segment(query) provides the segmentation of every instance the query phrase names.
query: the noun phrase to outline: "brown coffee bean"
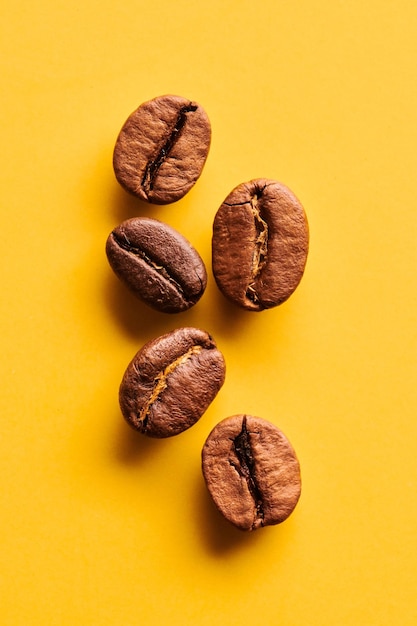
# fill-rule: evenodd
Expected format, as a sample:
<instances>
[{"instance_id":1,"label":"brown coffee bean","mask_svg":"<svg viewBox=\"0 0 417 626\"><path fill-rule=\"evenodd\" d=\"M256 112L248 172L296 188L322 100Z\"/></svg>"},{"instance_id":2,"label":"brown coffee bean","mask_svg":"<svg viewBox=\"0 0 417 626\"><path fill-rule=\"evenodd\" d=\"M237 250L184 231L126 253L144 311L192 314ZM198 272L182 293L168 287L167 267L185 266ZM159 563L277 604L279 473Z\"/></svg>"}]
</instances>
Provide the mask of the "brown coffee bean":
<instances>
[{"instance_id":1,"label":"brown coffee bean","mask_svg":"<svg viewBox=\"0 0 417 626\"><path fill-rule=\"evenodd\" d=\"M200 175L206 160L210 146L211 132L210 122L204 110L199 104L178 96L165 95L144 103L130 115L121 130L116 142L113 158L113 164L116 177L120 184L129 192L148 202L156 204L165 204L175 202L184 196L196 182Z\"/></svg>"},{"instance_id":2,"label":"brown coffee bean","mask_svg":"<svg viewBox=\"0 0 417 626\"><path fill-rule=\"evenodd\" d=\"M275 426L262 418L245 415L237 415L221 421L212 431L205 442L202 453L202 466L204 478L208 489L218 509L232 524L243 530L255 530L263 526L278 524L285 520L291 513L297 504L301 490L301 483L299 463L291 445L283 433Z\"/></svg>"},{"instance_id":3,"label":"brown coffee bean","mask_svg":"<svg viewBox=\"0 0 417 626\"><path fill-rule=\"evenodd\" d=\"M106 250L109 263L116 274L136 295L153 308L168 313L174 313L186 310L195 304L201 297L206 287L207 277L205 266L199 254L183 236L171 227L155 219L141 217L127 220L114 229L107 239Z\"/></svg>"},{"instance_id":4,"label":"brown coffee bean","mask_svg":"<svg viewBox=\"0 0 417 626\"><path fill-rule=\"evenodd\" d=\"M207 332L194 328L180 328L149 342L138 352L129 365L124 375L119 392L120 407L124 417L131 426L142 433L151 437L164 438L179 434L193 425L201 417L215 397L223 384L225 375L225 365L223 357L212 338Z\"/></svg>"},{"instance_id":5,"label":"brown coffee bean","mask_svg":"<svg viewBox=\"0 0 417 626\"><path fill-rule=\"evenodd\" d=\"M213 271L218 287L226 297L247 310L260 311L282 304L294 291L302 278L307 258L309 238L307 219L303 207L291 191L281 183L266 179L256 179L236 187L223 202L214 219L212 245L212 257Z\"/></svg>"}]
</instances>

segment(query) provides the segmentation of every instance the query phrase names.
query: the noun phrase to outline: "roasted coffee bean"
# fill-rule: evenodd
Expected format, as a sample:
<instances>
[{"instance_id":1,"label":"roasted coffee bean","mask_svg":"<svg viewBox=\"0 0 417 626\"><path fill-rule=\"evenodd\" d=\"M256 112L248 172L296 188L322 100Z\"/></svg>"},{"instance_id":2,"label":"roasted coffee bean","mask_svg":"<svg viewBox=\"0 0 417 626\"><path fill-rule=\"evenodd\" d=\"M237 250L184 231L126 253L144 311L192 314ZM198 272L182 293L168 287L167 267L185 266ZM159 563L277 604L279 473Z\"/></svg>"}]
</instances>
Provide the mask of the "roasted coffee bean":
<instances>
[{"instance_id":1,"label":"roasted coffee bean","mask_svg":"<svg viewBox=\"0 0 417 626\"><path fill-rule=\"evenodd\" d=\"M179 434L193 425L201 417L215 397L223 384L225 375L225 365L223 357L212 338L207 332L194 328L180 328L149 342L138 352L129 365L124 375L119 392L120 407L124 417L133 428L150 437L163 438Z\"/></svg>"},{"instance_id":2,"label":"roasted coffee bean","mask_svg":"<svg viewBox=\"0 0 417 626\"><path fill-rule=\"evenodd\" d=\"M199 104L178 96L165 95L144 103L130 115L121 130L114 149L113 164L117 180L129 192L148 202L156 204L165 204L175 202L184 196L199 178L207 157L210 145L211 131L210 123L206 113Z\"/></svg>"},{"instance_id":3,"label":"roasted coffee bean","mask_svg":"<svg viewBox=\"0 0 417 626\"><path fill-rule=\"evenodd\" d=\"M218 509L233 524L241 530L255 530L263 526L278 524L285 520L291 513L297 504L301 490L301 483L299 463L291 444L278 428L264 419L247 415L237 415L221 421L212 431L205 442L202 453L202 468L207 487Z\"/></svg>"},{"instance_id":4,"label":"roasted coffee bean","mask_svg":"<svg viewBox=\"0 0 417 626\"><path fill-rule=\"evenodd\" d=\"M116 275L142 300L155 309L169 313L174 313L186 310L195 304L203 294L207 281L206 269L200 255L183 236L171 227L155 219L141 217L127 220L112 231L107 240L106 251L109 262Z\"/></svg>"},{"instance_id":5,"label":"roasted coffee bean","mask_svg":"<svg viewBox=\"0 0 417 626\"><path fill-rule=\"evenodd\" d=\"M276 306L284 302L294 291L302 278L307 258L309 237L307 220L303 207L291 191L281 183L266 179L256 179L236 187L225 200L217 212L213 227L212 250L213 273L218 286L224 295L238 305L248 310L259 311Z\"/></svg>"}]
</instances>

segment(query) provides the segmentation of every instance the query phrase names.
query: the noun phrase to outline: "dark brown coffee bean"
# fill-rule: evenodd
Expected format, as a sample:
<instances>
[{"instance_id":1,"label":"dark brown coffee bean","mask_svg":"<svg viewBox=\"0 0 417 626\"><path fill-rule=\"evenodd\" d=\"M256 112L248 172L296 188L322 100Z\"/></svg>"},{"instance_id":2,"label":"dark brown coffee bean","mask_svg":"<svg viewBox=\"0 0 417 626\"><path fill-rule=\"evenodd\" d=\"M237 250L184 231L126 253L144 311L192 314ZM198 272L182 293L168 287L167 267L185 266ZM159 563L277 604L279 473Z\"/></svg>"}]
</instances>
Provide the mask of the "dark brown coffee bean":
<instances>
[{"instance_id":1,"label":"dark brown coffee bean","mask_svg":"<svg viewBox=\"0 0 417 626\"><path fill-rule=\"evenodd\" d=\"M301 493L301 483L299 463L291 445L283 433L275 426L262 418L245 415L237 415L221 421L212 431L205 442L202 453L202 468L207 487L218 509L233 524L243 530L255 530L263 526L278 524L285 520L295 508Z\"/></svg>"},{"instance_id":2,"label":"dark brown coffee bean","mask_svg":"<svg viewBox=\"0 0 417 626\"><path fill-rule=\"evenodd\" d=\"M154 219L142 217L126 220L109 235L106 246L106 251L109 262L116 275L140 298L150 306L160 311L174 313L186 310L195 304L203 294L207 281L206 269L200 256L188 241L178 232L166 224Z\"/></svg>"},{"instance_id":3,"label":"dark brown coffee bean","mask_svg":"<svg viewBox=\"0 0 417 626\"><path fill-rule=\"evenodd\" d=\"M163 438L179 434L193 425L201 417L215 397L223 384L225 375L225 365L223 357L212 338L207 332L194 328L180 328L149 342L138 352L129 365L124 375L119 392L120 407L125 418L132 427L144 434L152 437Z\"/></svg>"},{"instance_id":4,"label":"dark brown coffee bean","mask_svg":"<svg viewBox=\"0 0 417 626\"><path fill-rule=\"evenodd\" d=\"M210 145L211 131L210 123L206 113L199 104L178 96L165 95L144 103L130 115L121 130L114 149L113 164L117 180L129 192L148 202L156 204L165 204L175 202L184 196L199 178L207 157Z\"/></svg>"},{"instance_id":5,"label":"dark brown coffee bean","mask_svg":"<svg viewBox=\"0 0 417 626\"><path fill-rule=\"evenodd\" d=\"M307 259L309 238L307 219L303 207L291 191L281 183L266 179L256 179L236 187L225 200L216 214L213 227L212 252L213 272L218 286L224 295L243 308L253 311L261 311L281 304L294 292L302 277Z\"/></svg>"}]
</instances>

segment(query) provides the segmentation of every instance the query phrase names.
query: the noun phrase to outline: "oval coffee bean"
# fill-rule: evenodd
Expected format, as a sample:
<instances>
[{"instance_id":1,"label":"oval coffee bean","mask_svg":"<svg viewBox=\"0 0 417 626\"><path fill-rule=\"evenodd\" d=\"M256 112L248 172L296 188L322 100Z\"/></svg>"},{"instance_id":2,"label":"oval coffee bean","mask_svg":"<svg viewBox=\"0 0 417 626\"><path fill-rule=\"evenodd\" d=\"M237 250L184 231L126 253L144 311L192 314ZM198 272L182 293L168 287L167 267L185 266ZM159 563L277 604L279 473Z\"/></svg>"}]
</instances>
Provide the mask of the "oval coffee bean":
<instances>
[{"instance_id":1,"label":"oval coffee bean","mask_svg":"<svg viewBox=\"0 0 417 626\"><path fill-rule=\"evenodd\" d=\"M205 266L199 254L183 236L171 227L155 219L140 217L127 220L114 229L107 239L106 252L110 265L116 274L138 297L157 310L169 313L184 311L194 305L201 297L206 287L207 277Z\"/></svg>"},{"instance_id":2,"label":"oval coffee bean","mask_svg":"<svg viewBox=\"0 0 417 626\"><path fill-rule=\"evenodd\" d=\"M225 375L225 365L223 357L211 336L204 331L194 328L180 328L149 342L138 352L129 365L124 375L119 392L119 402L124 417L131 426L142 433L152 437L163 438L179 434L193 425L203 414L217 394L223 384Z\"/></svg>"},{"instance_id":3,"label":"oval coffee bean","mask_svg":"<svg viewBox=\"0 0 417 626\"><path fill-rule=\"evenodd\" d=\"M285 520L291 513L297 504L301 490L301 483L299 463L291 445L283 433L275 426L262 418L245 415L237 415L221 421L212 431L205 442L202 453L202 468L207 487L218 509L233 524L243 530L255 530L263 526L278 524Z\"/></svg>"},{"instance_id":4,"label":"oval coffee bean","mask_svg":"<svg viewBox=\"0 0 417 626\"><path fill-rule=\"evenodd\" d=\"M212 255L213 271L218 287L226 297L247 310L259 311L273 307L282 303L293 293L302 278L308 253L309 234L307 220L303 207L291 191L281 183L266 179L256 179L236 187L223 202L214 219L212 245Z\"/></svg>"},{"instance_id":5,"label":"oval coffee bean","mask_svg":"<svg viewBox=\"0 0 417 626\"><path fill-rule=\"evenodd\" d=\"M209 120L203 108L197 103L178 96L165 95L144 103L130 115L121 130L116 142L113 158L113 164L116 177L120 184L129 192L150 203L163 204L175 202L184 196L199 178L208 154L211 138L211 129Z\"/></svg>"}]
</instances>

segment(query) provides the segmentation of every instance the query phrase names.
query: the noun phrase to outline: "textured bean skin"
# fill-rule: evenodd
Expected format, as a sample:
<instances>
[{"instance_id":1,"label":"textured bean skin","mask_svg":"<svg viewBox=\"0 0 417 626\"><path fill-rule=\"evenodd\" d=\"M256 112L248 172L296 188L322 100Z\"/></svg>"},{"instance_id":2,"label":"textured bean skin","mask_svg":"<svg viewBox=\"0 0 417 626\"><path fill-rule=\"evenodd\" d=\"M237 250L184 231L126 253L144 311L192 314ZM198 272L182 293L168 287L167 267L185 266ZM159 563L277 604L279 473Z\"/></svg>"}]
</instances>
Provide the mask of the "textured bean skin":
<instances>
[{"instance_id":1,"label":"textured bean skin","mask_svg":"<svg viewBox=\"0 0 417 626\"><path fill-rule=\"evenodd\" d=\"M209 152L211 137L211 129L208 117L201 105L179 96L165 95L144 103L131 114L123 126L116 141L113 157L113 164L116 177L120 184L129 192L145 201L156 204L165 204L177 201L187 193L199 178Z\"/></svg>"},{"instance_id":2,"label":"textured bean skin","mask_svg":"<svg viewBox=\"0 0 417 626\"><path fill-rule=\"evenodd\" d=\"M219 511L233 524L240 529L250 531L264 526L279 524L289 516L297 504L301 491L301 481L299 463L295 453L287 438L276 426L261 418L247 415L237 415L221 421L212 431L205 442L202 453L202 466L204 478L208 489Z\"/></svg>"},{"instance_id":3,"label":"textured bean skin","mask_svg":"<svg viewBox=\"0 0 417 626\"><path fill-rule=\"evenodd\" d=\"M127 368L120 386L119 399L122 414L133 428L150 437L163 438L176 435L191 427L203 414L215 397L223 384L225 376L225 365L223 356L210 335L202 330L189 327L175 330L149 342L136 354Z\"/></svg>"},{"instance_id":4,"label":"textured bean skin","mask_svg":"<svg viewBox=\"0 0 417 626\"><path fill-rule=\"evenodd\" d=\"M303 275L307 258L309 241L308 223L303 207L295 196L284 184L268 179L256 179L236 187L225 200L217 212L213 223L212 254L213 273L217 284L224 295L242 308L252 311L259 311L276 306L287 300L297 287Z\"/></svg>"},{"instance_id":5,"label":"textured bean skin","mask_svg":"<svg viewBox=\"0 0 417 626\"><path fill-rule=\"evenodd\" d=\"M109 263L115 273L134 294L156 310L168 313L177 313L188 309L198 301L204 292L207 281L207 273L202 259L190 243L178 232L166 224L154 219L142 217L127 220L114 229L107 239L106 252Z\"/></svg>"}]
</instances>

